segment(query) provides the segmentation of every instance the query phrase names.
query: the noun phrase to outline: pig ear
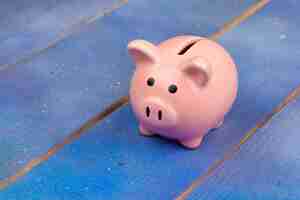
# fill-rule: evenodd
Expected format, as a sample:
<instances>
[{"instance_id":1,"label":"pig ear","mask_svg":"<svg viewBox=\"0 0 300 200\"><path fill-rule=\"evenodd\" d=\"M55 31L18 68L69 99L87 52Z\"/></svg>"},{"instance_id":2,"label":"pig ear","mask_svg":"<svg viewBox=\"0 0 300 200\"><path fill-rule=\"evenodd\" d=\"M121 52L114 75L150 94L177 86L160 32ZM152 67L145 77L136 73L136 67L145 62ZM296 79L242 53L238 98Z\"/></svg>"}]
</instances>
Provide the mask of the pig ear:
<instances>
[{"instance_id":1,"label":"pig ear","mask_svg":"<svg viewBox=\"0 0 300 200\"><path fill-rule=\"evenodd\" d=\"M157 47L155 46L151 43L144 40L134 40L128 44L128 50L135 63L137 66L141 66L145 65L152 64L156 63L158 58L157 53Z\"/></svg>"},{"instance_id":2,"label":"pig ear","mask_svg":"<svg viewBox=\"0 0 300 200\"><path fill-rule=\"evenodd\" d=\"M200 87L204 87L209 81L211 77L212 74L211 67L210 63L205 59L200 57L196 57L184 63L181 68L182 72L198 86Z\"/></svg>"}]
</instances>

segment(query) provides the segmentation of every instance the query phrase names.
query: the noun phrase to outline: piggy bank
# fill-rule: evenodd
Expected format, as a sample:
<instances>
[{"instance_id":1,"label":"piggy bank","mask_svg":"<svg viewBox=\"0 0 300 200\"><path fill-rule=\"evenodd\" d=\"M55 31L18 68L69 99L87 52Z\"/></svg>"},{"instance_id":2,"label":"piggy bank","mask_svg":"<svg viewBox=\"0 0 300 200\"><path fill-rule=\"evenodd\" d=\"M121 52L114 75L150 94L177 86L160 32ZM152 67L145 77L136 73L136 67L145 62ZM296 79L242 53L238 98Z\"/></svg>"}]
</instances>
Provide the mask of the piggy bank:
<instances>
[{"instance_id":1,"label":"piggy bank","mask_svg":"<svg viewBox=\"0 0 300 200\"><path fill-rule=\"evenodd\" d=\"M165 41L157 45L151 43L143 40L134 40L128 44L128 50L135 64L136 68L131 82L129 98L133 111L139 122L139 129L141 134L148 136L155 134L171 139L176 140L185 147L192 149L196 148L200 145L203 138L210 130L218 127L223 123L224 117L231 108L237 94L238 79L236 66L233 60L227 51L217 43L211 40L205 38L193 36L178 36Z\"/></svg>"}]
</instances>

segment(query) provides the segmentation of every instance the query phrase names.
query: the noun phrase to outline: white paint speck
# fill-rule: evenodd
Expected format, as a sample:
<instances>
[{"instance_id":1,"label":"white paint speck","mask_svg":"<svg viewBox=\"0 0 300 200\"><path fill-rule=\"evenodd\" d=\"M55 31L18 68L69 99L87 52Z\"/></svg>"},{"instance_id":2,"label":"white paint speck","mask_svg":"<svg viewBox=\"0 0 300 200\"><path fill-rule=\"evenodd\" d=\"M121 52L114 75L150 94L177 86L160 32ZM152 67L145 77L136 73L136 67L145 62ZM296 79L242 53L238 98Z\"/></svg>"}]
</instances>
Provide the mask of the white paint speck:
<instances>
[{"instance_id":1,"label":"white paint speck","mask_svg":"<svg viewBox=\"0 0 300 200\"><path fill-rule=\"evenodd\" d=\"M40 177L39 177L35 180L39 183L43 182L42 181L42 178Z\"/></svg>"},{"instance_id":2,"label":"white paint speck","mask_svg":"<svg viewBox=\"0 0 300 200\"><path fill-rule=\"evenodd\" d=\"M20 127L21 125L21 123L20 122L16 122L16 127Z\"/></svg>"},{"instance_id":3,"label":"white paint speck","mask_svg":"<svg viewBox=\"0 0 300 200\"><path fill-rule=\"evenodd\" d=\"M84 187L84 189L86 192L89 188L88 187Z\"/></svg>"},{"instance_id":4,"label":"white paint speck","mask_svg":"<svg viewBox=\"0 0 300 200\"><path fill-rule=\"evenodd\" d=\"M287 38L287 35L285 34L281 34L280 37L281 40L283 40Z\"/></svg>"},{"instance_id":5,"label":"white paint speck","mask_svg":"<svg viewBox=\"0 0 300 200\"><path fill-rule=\"evenodd\" d=\"M20 164L24 164L26 162L23 160L18 160L17 163Z\"/></svg>"},{"instance_id":6,"label":"white paint speck","mask_svg":"<svg viewBox=\"0 0 300 200\"><path fill-rule=\"evenodd\" d=\"M70 190L71 189L70 186L65 186L64 189L66 190Z\"/></svg>"},{"instance_id":7,"label":"white paint speck","mask_svg":"<svg viewBox=\"0 0 300 200\"><path fill-rule=\"evenodd\" d=\"M121 84L121 81L120 83L119 81L114 83L109 87L114 88L119 88Z\"/></svg>"}]
</instances>

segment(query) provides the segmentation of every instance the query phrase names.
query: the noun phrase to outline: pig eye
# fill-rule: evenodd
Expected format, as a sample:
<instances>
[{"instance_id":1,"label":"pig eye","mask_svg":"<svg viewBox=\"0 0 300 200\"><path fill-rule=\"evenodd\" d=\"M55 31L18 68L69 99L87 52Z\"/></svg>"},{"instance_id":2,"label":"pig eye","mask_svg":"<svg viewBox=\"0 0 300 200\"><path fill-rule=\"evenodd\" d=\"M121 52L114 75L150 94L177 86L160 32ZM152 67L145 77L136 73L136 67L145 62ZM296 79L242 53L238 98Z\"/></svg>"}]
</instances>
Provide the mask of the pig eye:
<instances>
[{"instance_id":1,"label":"pig eye","mask_svg":"<svg viewBox=\"0 0 300 200\"><path fill-rule=\"evenodd\" d=\"M149 86L153 86L155 82L154 78L150 77L147 81L147 85Z\"/></svg>"},{"instance_id":2,"label":"pig eye","mask_svg":"<svg viewBox=\"0 0 300 200\"><path fill-rule=\"evenodd\" d=\"M173 84L169 86L168 91L171 93L176 93L178 88L177 87L177 86Z\"/></svg>"}]
</instances>

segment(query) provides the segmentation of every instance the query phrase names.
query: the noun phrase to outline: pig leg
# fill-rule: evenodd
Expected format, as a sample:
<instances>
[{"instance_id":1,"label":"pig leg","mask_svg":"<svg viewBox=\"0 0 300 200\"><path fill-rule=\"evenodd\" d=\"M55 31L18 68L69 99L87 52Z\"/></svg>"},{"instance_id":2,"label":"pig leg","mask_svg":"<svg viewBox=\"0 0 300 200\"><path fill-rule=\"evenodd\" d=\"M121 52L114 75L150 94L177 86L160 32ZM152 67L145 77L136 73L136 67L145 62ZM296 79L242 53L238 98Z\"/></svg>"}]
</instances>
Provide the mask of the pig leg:
<instances>
[{"instance_id":1,"label":"pig leg","mask_svg":"<svg viewBox=\"0 0 300 200\"><path fill-rule=\"evenodd\" d=\"M153 133L147 129L141 124L139 126L140 133L145 136L151 136L155 134Z\"/></svg>"},{"instance_id":2,"label":"pig leg","mask_svg":"<svg viewBox=\"0 0 300 200\"><path fill-rule=\"evenodd\" d=\"M191 149L196 149L201 144L203 137L203 136L200 137L187 140L183 140L179 142L185 147Z\"/></svg>"}]
</instances>

